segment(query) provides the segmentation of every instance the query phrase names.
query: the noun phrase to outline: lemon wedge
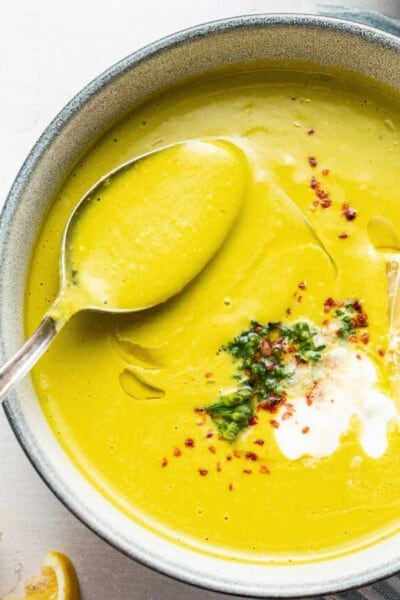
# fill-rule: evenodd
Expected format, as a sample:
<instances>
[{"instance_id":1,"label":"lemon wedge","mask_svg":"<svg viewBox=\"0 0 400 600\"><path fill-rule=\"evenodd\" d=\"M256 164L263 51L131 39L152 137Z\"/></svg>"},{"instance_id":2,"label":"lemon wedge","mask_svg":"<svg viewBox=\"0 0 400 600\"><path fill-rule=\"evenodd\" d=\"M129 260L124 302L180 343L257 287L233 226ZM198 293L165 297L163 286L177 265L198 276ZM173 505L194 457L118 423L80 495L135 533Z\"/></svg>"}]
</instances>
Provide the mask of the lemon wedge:
<instances>
[{"instance_id":1,"label":"lemon wedge","mask_svg":"<svg viewBox=\"0 0 400 600\"><path fill-rule=\"evenodd\" d=\"M20 598L14 600L80 600L80 595L78 579L73 565L71 561L65 554L55 551L50 551L43 562L40 575L35 576L29 579L24 585L24 595Z\"/></svg>"}]
</instances>

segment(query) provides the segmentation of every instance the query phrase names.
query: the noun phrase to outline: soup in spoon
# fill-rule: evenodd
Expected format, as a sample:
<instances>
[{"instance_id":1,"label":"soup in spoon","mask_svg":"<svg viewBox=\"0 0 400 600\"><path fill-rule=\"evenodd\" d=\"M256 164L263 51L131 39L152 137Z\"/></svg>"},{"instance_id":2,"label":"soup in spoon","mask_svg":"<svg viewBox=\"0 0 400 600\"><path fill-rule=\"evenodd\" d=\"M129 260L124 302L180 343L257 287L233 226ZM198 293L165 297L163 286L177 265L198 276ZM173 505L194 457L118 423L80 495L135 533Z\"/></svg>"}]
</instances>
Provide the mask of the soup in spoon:
<instances>
[{"instance_id":1,"label":"soup in spoon","mask_svg":"<svg viewBox=\"0 0 400 600\"><path fill-rule=\"evenodd\" d=\"M221 246L237 217L246 189L247 164L244 155L239 148L226 141L211 142L193 140L166 148L136 160L107 178L87 195L70 219L64 240L65 286L60 305L72 313L87 307L120 311L137 311L164 302L177 293L200 272Z\"/></svg>"}]
</instances>

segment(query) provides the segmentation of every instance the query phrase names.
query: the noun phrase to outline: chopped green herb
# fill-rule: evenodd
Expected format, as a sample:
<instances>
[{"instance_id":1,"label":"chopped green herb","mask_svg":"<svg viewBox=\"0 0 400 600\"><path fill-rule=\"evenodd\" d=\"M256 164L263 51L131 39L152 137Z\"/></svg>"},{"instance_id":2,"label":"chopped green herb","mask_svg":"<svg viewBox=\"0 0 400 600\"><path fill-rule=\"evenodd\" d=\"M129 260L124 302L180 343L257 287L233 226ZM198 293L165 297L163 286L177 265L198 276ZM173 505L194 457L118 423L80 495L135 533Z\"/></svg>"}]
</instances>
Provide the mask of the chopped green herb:
<instances>
[{"instance_id":1,"label":"chopped green herb","mask_svg":"<svg viewBox=\"0 0 400 600\"><path fill-rule=\"evenodd\" d=\"M228 394L222 394L217 402L205 407L205 411L209 414L224 439L234 440L241 431L249 426L249 421L253 416L257 404L261 404L262 408L274 412L284 402L286 395L285 388L292 381L295 363L318 362L321 358L321 352L325 346L316 340L317 330L304 320L289 326L279 322L262 325L252 320L250 329L236 337L222 349L230 354L237 363L237 372L234 377L238 384L236 390Z\"/></svg>"},{"instance_id":2,"label":"chopped green herb","mask_svg":"<svg viewBox=\"0 0 400 600\"><path fill-rule=\"evenodd\" d=\"M237 383L236 389L229 393L220 395L219 400L203 409L211 418L217 427L220 434L225 440L234 440L242 430L257 421L254 410L262 408L273 413L286 401L287 389L293 381L297 365L318 363L326 346L320 331L305 320L288 325L281 322L270 322L264 325L252 320L249 328L219 350L226 352L232 356L236 364L236 372L232 377ZM360 338L356 335L359 329L368 327L368 318L360 302L356 300L336 301L329 297L324 304L324 312L329 313L338 327L336 334L338 338L344 341L368 343L368 334L364 333Z\"/></svg>"}]
</instances>

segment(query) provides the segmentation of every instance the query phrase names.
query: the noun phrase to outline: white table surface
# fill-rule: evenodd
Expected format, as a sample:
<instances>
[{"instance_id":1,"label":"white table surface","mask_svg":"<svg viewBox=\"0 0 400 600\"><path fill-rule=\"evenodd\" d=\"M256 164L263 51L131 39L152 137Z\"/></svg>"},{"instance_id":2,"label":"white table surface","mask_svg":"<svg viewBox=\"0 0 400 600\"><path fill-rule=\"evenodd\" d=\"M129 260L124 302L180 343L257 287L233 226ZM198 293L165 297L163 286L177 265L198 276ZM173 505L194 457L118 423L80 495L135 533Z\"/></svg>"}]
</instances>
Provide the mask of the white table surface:
<instances>
[{"instance_id":1,"label":"white table surface","mask_svg":"<svg viewBox=\"0 0 400 600\"><path fill-rule=\"evenodd\" d=\"M288 11L309 12L314 4L311 0L12 0L3 0L0 4L0 207L22 161L41 132L67 101L85 84L110 65L131 52L155 39L180 29L213 19L247 13ZM84 600L181 600L229 599L230 597L189 587L152 571L125 557L98 538L69 513L44 485L22 452L9 427L4 415L0 413L0 600L7 594L17 589L22 580L37 571L44 555L52 548L68 552L77 567ZM334 3L358 8L378 10L390 16L400 17L400 0L342 0Z\"/></svg>"}]
</instances>

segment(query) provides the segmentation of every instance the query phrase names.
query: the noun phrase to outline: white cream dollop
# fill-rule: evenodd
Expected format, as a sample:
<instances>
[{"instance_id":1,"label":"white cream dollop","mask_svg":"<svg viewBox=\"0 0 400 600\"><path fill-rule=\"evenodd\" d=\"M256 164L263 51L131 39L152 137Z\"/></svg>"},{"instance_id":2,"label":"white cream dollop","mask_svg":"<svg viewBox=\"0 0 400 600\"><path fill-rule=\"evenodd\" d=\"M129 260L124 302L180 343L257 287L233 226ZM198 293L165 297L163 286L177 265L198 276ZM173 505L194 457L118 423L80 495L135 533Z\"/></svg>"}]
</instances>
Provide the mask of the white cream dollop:
<instances>
[{"instance_id":1,"label":"white cream dollop","mask_svg":"<svg viewBox=\"0 0 400 600\"><path fill-rule=\"evenodd\" d=\"M343 346L335 346L325 352L321 363L313 374L308 364L297 370L295 383L288 391L287 403L280 410L275 420L279 423L279 427L274 430L277 442L283 454L292 461L306 455L319 458L332 454L340 444L341 436L350 430L357 419L359 424L359 442L365 453L370 457L379 458L385 453L388 444L387 435L388 422L398 416L394 400L380 391L377 386L378 382L377 370L373 362L365 353Z\"/></svg>"}]
</instances>

